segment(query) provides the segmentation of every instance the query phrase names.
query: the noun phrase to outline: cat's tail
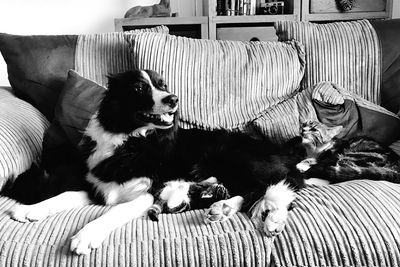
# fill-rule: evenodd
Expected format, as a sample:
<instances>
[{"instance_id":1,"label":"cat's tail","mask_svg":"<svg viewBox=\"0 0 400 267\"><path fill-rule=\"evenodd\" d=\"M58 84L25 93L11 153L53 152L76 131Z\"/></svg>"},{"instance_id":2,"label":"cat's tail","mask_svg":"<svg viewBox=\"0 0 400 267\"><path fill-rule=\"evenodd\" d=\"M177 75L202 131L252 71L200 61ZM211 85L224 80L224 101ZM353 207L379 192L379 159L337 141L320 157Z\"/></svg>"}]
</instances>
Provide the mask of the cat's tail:
<instances>
[{"instance_id":1,"label":"cat's tail","mask_svg":"<svg viewBox=\"0 0 400 267\"><path fill-rule=\"evenodd\" d=\"M332 166L328 168L326 175L329 177L323 178L328 180L332 183L336 183L343 182L351 180L359 180L363 179L372 180L383 180L395 183L400 183L400 166L369 166L365 167L355 166L338 166L332 167Z\"/></svg>"}]
</instances>

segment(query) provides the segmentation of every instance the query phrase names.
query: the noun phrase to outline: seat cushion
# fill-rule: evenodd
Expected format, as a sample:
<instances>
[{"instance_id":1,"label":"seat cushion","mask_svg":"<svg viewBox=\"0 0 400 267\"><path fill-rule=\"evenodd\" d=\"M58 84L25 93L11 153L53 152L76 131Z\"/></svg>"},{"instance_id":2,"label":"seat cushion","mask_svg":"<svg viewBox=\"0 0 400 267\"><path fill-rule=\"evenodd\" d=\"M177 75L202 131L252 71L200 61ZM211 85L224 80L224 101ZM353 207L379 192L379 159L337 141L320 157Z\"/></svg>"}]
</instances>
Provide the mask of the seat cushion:
<instances>
[{"instance_id":1,"label":"seat cushion","mask_svg":"<svg viewBox=\"0 0 400 267\"><path fill-rule=\"evenodd\" d=\"M399 204L400 198L400 185L382 181L376 181L360 180L319 187L311 186L301 191L295 203L295 207L290 215L284 232L276 238L272 252L272 261L277 266L398 266L400 262L400 226L399 222L400 214Z\"/></svg>"},{"instance_id":2,"label":"seat cushion","mask_svg":"<svg viewBox=\"0 0 400 267\"><path fill-rule=\"evenodd\" d=\"M14 201L4 197L0 197L0 266L134 266L256 266L263 267L268 266L272 241L255 228L247 216L241 213L234 216L231 220L222 223L204 224L203 219L203 210L195 210L179 214L164 214L159 217L159 222L154 222L146 218L135 219L115 231L105 240L100 248L93 250L89 256L76 256L69 251L70 238L87 223L100 216L110 208L108 207L91 205L83 208L62 212L48 218L42 222L20 223L9 218L6 211L15 205Z\"/></svg>"}]
</instances>

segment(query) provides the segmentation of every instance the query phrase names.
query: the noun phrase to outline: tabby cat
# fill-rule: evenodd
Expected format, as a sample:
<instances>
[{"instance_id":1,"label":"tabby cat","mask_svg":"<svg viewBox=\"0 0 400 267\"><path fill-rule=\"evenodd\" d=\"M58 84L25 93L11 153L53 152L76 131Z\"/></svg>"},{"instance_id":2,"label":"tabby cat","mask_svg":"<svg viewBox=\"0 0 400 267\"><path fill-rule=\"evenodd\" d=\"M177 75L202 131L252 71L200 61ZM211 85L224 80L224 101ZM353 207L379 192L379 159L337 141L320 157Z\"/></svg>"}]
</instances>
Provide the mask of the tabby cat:
<instances>
[{"instance_id":1,"label":"tabby cat","mask_svg":"<svg viewBox=\"0 0 400 267\"><path fill-rule=\"evenodd\" d=\"M342 131L342 126L329 127L319 122L308 122L303 124L301 133L302 143L306 150L307 158L300 162L296 167L301 172L308 178L312 177L325 179L332 183L336 183L358 179L384 180L396 183L400 183L400 157L389 148L384 146L369 138L360 136L347 140L334 137Z\"/></svg>"}]
</instances>

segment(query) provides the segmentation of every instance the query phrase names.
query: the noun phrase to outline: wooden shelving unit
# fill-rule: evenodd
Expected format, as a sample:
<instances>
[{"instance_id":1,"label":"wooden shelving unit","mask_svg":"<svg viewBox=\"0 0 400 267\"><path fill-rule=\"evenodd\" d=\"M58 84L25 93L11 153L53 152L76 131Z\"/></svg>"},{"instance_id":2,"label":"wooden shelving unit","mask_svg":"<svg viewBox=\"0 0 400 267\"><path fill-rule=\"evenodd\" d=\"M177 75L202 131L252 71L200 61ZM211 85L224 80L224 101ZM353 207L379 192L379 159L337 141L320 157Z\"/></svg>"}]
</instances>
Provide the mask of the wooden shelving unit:
<instances>
[{"instance_id":1,"label":"wooden shelving unit","mask_svg":"<svg viewBox=\"0 0 400 267\"><path fill-rule=\"evenodd\" d=\"M302 6L301 21L312 21L316 22L331 21L356 20L363 19L386 19L391 18L392 10L393 0L357 0L360 1L365 1L363 2L356 2L354 10L345 12L340 12L334 5L336 0L302 0ZM312 11L311 4L312 1L319 1L317 5L325 5L326 11L321 10L314 12ZM376 10L372 7L371 9L367 11L363 10L368 3L380 9L378 6L384 7L383 10ZM377 4L379 1L379 5Z\"/></svg>"},{"instance_id":2,"label":"wooden shelving unit","mask_svg":"<svg viewBox=\"0 0 400 267\"><path fill-rule=\"evenodd\" d=\"M289 11L288 14L270 15L255 15L247 16L249 15L239 16L217 16L216 9L216 0L208 0L206 9L209 20L208 26L209 30L209 39L219 39L242 40L250 40L254 38L263 41L273 41L277 39L273 27L273 23L280 20L300 20L301 6L300 0L286 0L284 5L287 5Z\"/></svg>"},{"instance_id":3,"label":"wooden shelving unit","mask_svg":"<svg viewBox=\"0 0 400 267\"><path fill-rule=\"evenodd\" d=\"M283 20L324 22L333 21L353 20L364 19L384 19L391 18L392 10L393 0L357 0L353 11L345 12L340 12L336 5L336 0L285 0L285 14L273 15L229 16L217 16L216 7L216 0L204 0L204 5L203 10L206 16L194 17L177 17L159 18L127 19L119 18L115 19L115 29L118 31L123 31L160 25L167 25L171 34L195 38L210 39L233 40L250 40L255 38L262 41L275 41L277 38L273 26L274 22Z\"/></svg>"}]
</instances>

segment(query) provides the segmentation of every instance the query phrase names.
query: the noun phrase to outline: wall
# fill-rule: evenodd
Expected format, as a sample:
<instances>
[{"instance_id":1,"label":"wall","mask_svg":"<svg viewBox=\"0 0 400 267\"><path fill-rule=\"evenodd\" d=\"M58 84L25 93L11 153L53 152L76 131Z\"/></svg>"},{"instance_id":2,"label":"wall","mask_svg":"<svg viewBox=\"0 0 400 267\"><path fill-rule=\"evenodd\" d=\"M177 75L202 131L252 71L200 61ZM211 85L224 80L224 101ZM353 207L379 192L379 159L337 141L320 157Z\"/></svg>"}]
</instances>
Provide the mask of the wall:
<instances>
[{"instance_id":1,"label":"wall","mask_svg":"<svg viewBox=\"0 0 400 267\"><path fill-rule=\"evenodd\" d=\"M160 1L158 0L0 0L0 32L4 32L16 34L62 34L110 32L114 30L113 18L122 17L127 9L133 6L139 5L151 5ZM180 16L187 16L194 13L193 8L187 4L191 1L185 0L171 0L171 7L173 12L179 12ZM6 66L1 56L0 58L0 86L9 84L7 78ZM400 0L393 0L393 17L400 18Z\"/></svg>"},{"instance_id":2,"label":"wall","mask_svg":"<svg viewBox=\"0 0 400 267\"><path fill-rule=\"evenodd\" d=\"M393 0L393 18L400 18L400 0Z\"/></svg>"}]
</instances>

